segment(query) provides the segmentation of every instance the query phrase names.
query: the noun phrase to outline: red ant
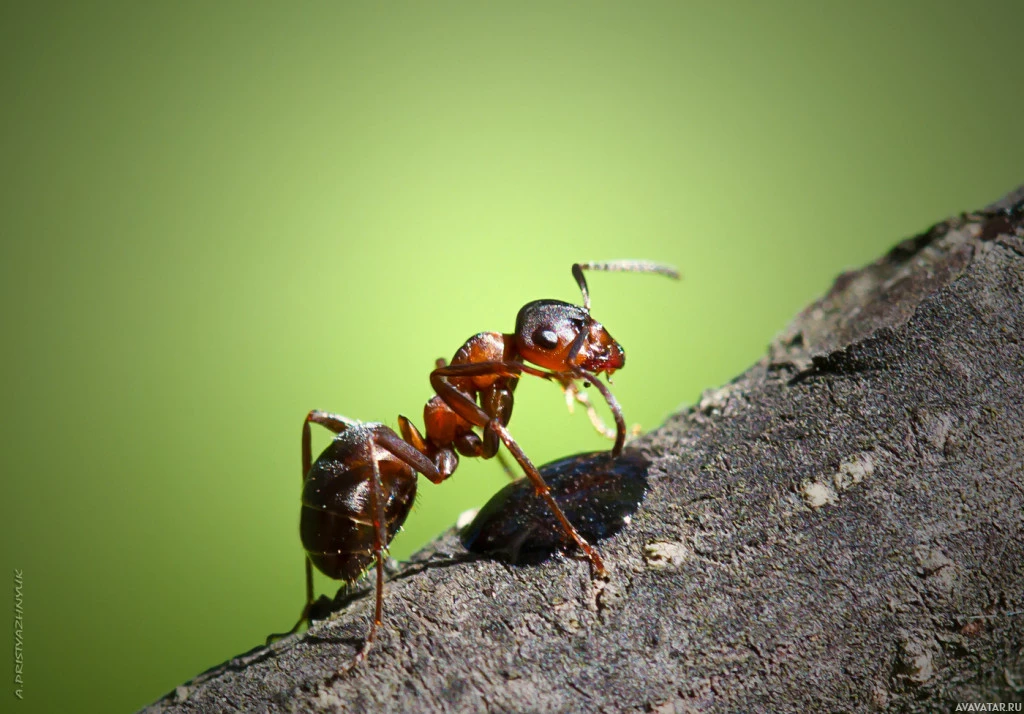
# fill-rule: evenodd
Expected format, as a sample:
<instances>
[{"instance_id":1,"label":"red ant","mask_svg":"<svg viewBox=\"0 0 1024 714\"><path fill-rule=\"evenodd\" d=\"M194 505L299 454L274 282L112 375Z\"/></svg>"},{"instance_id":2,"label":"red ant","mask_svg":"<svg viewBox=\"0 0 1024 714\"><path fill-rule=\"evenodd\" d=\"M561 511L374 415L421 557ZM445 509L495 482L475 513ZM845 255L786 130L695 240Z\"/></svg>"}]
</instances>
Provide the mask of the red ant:
<instances>
[{"instance_id":1,"label":"red ant","mask_svg":"<svg viewBox=\"0 0 1024 714\"><path fill-rule=\"evenodd\" d=\"M603 326L590 316L590 298L583 270L651 272L679 278L674 268L644 261L573 264L572 273L583 295L583 307L555 300L536 300L519 309L514 333L483 332L472 337L457 350L449 365L440 359L429 377L435 394L424 407L425 438L406 416L398 416L401 437L382 423L365 423L313 409L303 421L301 442L303 487L300 532L305 551L306 604L297 623L287 634L295 633L308 619L314 600L312 565L331 578L353 583L374 560L376 567L376 612L363 646L348 668L364 659L383 620L384 553L410 511L417 487L417 471L437 485L449 477L458 465L459 455L491 459L503 444L522 467L537 496L543 499L564 532L590 560L595 577L604 577L607 571L598 552L581 536L554 499L546 482L506 428L513 409L513 394L522 373L558 382L569 396L584 404L594 420L591 404L578 393L577 380L595 385L608 403L617 425L611 456L621 453L627 431L620 407L608 388L595 378L603 372L609 376L624 365L624 351ZM316 461L312 462L310 423L320 424L337 435Z\"/></svg>"}]
</instances>

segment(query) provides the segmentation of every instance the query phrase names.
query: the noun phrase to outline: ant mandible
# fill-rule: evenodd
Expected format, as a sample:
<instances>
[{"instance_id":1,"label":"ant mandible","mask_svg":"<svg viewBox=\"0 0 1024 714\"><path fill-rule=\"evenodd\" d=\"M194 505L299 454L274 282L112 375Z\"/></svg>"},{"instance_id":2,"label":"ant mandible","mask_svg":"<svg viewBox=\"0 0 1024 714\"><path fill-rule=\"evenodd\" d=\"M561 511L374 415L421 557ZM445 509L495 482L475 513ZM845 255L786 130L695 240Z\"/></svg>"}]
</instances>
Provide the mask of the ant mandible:
<instances>
[{"instance_id":1,"label":"ant mandible","mask_svg":"<svg viewBox=\"0 0 1024 714\"><path fill-rule=\"evenodd\" d=\"M315 409L303 421L301 441L303 487L300 532L305 552L306 604L296 625L286 635L296 632L309 618L314 599L312 565L331 578L353 583L375 560L376 578L375 614L362 648L345 671L364 659L383 620L384 552L409 513L415 496L417 471L437 485L453 474L460 456L494 458L502 443L517 461L566 534L590 560L595 577L604 577L607 571L599 554L577 531L552 496L548 485L507 429L513 406L513 393L521 375L527 374L556 382L591 411L590 404L578 394L577 382L595 385L608 404L617 425L611 456L620 454L627 433L621 409L606 385L596 379L602 372L608 376L624 366L624 350L590 314L590 297L583 270L652 272L678 279L678 272L669 266L633 260L574 264L571 271L583 295L583 307L556 300L534 300L519 310L514 333L482 332L470 338L456 352L450 364L439 359L429 379L435 394L424 407L425 437L404 415L398 418L401 437L384 424L361 422ZM310 423L322 425L337 435L316 461L312 461Z\"/></svg>"}]
</instances>

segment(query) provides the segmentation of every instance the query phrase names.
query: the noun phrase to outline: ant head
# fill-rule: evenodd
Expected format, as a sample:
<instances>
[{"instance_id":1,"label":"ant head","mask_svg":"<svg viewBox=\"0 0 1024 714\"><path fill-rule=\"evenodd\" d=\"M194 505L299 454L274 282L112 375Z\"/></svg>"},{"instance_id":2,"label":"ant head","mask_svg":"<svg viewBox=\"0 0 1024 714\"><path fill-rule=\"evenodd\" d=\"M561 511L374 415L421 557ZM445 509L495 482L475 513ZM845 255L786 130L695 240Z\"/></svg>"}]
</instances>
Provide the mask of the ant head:
<instances>
[{"instance_id":1,"label":"ant head","mask_svg":"<svg viewBox=\"0 0 1024 714\"><path fill-rule=\"evenodd\" d=\"M582 371L595 375L603 372L610 376L614 371L623 367L625 356L622 348L601 324L591 317L587 308L555 300L538 300L529 303L520 309L517 317L515 333L516 348L523 358L532 363L555 372Z\"/></svg>"},{"instance_id":2,"label":"ant head","mask_svg":"<svg viewBox=\"0 0 1024 714\"><path fill-rule=\"evenodd\" d=\"M609 375L624 366L625 355L622 348L599 322L590 317L590 296L583 270L656 273L679 279L679 273L671 266L639 260L618 260L620 261L576 263L572 265L572 274L582 294L583 305L579 306L555 300L539 300L527 304L518 312L514 342L519 353L527 361L555 372L582 372L597 375L603 372Z\"/></svg>"}]
</instances>

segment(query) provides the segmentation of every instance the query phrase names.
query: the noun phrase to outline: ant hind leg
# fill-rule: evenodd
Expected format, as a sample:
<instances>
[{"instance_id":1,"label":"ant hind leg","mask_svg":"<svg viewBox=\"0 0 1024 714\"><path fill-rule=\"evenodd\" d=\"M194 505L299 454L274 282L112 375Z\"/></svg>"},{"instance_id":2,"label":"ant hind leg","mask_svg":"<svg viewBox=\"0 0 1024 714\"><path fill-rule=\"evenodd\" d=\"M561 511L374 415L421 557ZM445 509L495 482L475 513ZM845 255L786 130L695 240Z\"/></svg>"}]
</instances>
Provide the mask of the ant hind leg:
<instances>
[{"instance_id":1,"label":"ant hind leg","mask_svg":"<svg viewBox=\"0 0 1024 714\"><path fill-rule=\"evenodd\" d=\"M303 421L301 437L301 477L304 481L312 465L311 440L310 423L317 423L337 434L359 424L358 420L314 409L309 412ZM295 633L305 624L309 622L309 617L314 601L314 585L312 565L309 559L305 556L304 560L306 593L306 601L299 618L293 627L287 632L268 635L266 642L267 646L277 640Z\"/></svg>"}]
</instances>

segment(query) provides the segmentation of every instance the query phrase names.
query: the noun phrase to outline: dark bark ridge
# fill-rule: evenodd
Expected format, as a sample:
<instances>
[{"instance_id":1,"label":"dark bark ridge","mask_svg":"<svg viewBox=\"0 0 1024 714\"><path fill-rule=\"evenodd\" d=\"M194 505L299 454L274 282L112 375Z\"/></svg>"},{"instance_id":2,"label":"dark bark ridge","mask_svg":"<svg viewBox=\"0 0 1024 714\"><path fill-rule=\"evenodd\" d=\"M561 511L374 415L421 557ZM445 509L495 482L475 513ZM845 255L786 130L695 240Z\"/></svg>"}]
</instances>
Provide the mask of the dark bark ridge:
<instances>
[{"instance_id":1,"label":"dark bark ridge","mask_svg":"<svg viewBox=\"0 0 1024 714\"><path fill-rule=\"evenodd\" d=\"M1024 700L1024 195L1023 188L992 207L942 222L861 270L839 276L830 292L799 315L753 368L635 443L653 461L648 496L626 529L600 546L612 572L607 583L593 583L584 560L560 557L524 568L467 556L451 532L406 564L387 585L385 623L368 660L347 675L328 681L361 644L373 608L372 589L358 588L340 613L268 648L258 648L200 676L147 709L154 712L229 711L792 711L952 710L956 703Z\"/></svg>"}]
</instances>

